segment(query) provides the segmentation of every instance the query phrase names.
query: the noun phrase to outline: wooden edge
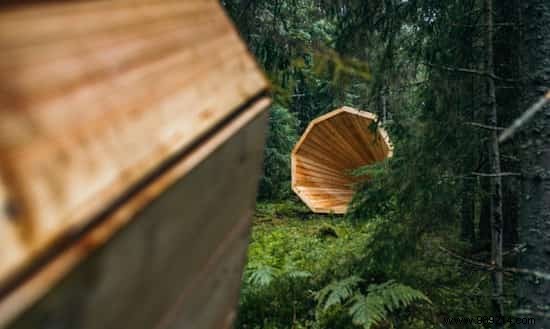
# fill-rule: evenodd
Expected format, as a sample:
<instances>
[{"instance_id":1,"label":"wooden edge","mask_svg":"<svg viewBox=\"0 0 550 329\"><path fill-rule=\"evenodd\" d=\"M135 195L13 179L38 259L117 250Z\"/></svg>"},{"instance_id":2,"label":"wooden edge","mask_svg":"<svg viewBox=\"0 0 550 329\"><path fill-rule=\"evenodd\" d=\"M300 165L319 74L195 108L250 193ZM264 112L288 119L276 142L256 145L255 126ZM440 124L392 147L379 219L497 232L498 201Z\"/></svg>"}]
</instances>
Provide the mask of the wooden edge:
<instances>
[{"instance_id":1,"label":"wooden edge","mask_svg":"<svg viewBox=\"0 0 550 329\"><path fill-rule=\"evenodd\" d=\"M346 206L346 210L345 211L341 211L327 208L320 208L308 206L314 213L321 214L343 215L345 215L347 212L348 206Z\"/></svg>"},{"instance_id":2,"label":"wooden edge","mask_svg":"<svg viewBox=\"0 0 550 329\"><path fill-rule=\"evenodd\" d=\"M365 118L369 119L373 121L376 121L378 117L377 116L377 115L371 112L357 109L345 106L344 106L339 109L341 113L342 112L345 112L361 116Z\"/></svg>"},{"instance_id":3,"label":"wooden edge","mask_svg":"<svg viewBox=\"0 0 550 329\"><path fill-rule=\"evenodd\" d=\"M292 170L291 179L291 188L293 191L299 198L311 211L315 213L336 214L344 214L348 211L337 211L331 210L324 208L318 208L314 206L310 203L309 199L305 198L301 193L298 186L296 185L294 180L295 174L294 155L291 155L291 172Z\"/></svg>"},{"instance_id":4,"label":"wooden edge","mask_svg":"<svg viewBox=\"0 0 550 329\"><path fill-rule=\"evenodd\" d=\"M291 187L293 191L299 198L303 203L305 203L308 208L314 212L317 212L315 207L310 203L308 199L303 196L302 196L301 192L295 182L296 172L295 155L294 151L291 155Z\"/></svg>"},{"instance_id":5,"label":"wooden edge","mask_svg":"<svg viewBox=\"0 0 550 329\"><path fill-rule=\"evenodd\" d=\"M191 170L208 156L241 128L256 117L270 105L271 101L268 97L262 97L214 134L198 148L193 150L179 162L159 175L155 180L141 189L111 213L98 225L90 229L51 260L42 266L0 301L0 328L4 328L18 315L44 295L47 291L87 256L111 238L116 232L129 223L137 212L157 197L166 189Z\"/></svg>"},{"instance_id":6,"label":"wooden edge","mask_svg":"<svg viewBox=\"0 0 550 329\"><path fill-rule=\"evenodd\" d=\"M388 151L387 158L392 158L393 156L394 148L392 143L387 132L386 131L383 127L378 127L379 132L381 136L384 140L386 144L388 147Z\"/></svg>"},{"instance_id":7,"label":"wooden edge","mask_svg":"<svg viewBox=\"0 0 550 329\"><path fill-rule=\"evenodd\" d=\"M337 109L320 116L312 120L293 149L292 153L294 154L299 148L304 141L306 136L307 136L312 128L316 125L320 123L341 113L345 112L361 116L368 119L375 121L377 120L377 116L371 112L359 110L351 107L344 106Z\"/></svg>"},{"instance_id":8,"label":"wooden edge","mask_svg":"<svg viewBox=\"0 0 550 329\"><path fill-rule=\"evenodd\" d=\"M335 110L320 116L312 120L308 125L308 126L293 149L292 152L293 155L297 152L301 145L305 140L305 139L313 127L317 124L342 112L345 111L341 108Z\"/></svg>"},{"instance_id":9,"label":"wooden edge","mask_svg":"<svg viewBox=\"0 0 550 329\"><path fill-rule=\"evenodd\" d=\"M356 109L350 107L344 106L335 110L320 116L312 120L294 147L291 153L293 155L297 152L300 147L313 127L319 123L335 116L343 112L352 113L350 114L358 115L371 120L376 121L378 118L376 114L366 111ZM379 126L378 128L379 132L382 136L389 148L389 152L388 157L393 157L393 145L386 131L383 127Z\"/></svg>"}]
</instances>

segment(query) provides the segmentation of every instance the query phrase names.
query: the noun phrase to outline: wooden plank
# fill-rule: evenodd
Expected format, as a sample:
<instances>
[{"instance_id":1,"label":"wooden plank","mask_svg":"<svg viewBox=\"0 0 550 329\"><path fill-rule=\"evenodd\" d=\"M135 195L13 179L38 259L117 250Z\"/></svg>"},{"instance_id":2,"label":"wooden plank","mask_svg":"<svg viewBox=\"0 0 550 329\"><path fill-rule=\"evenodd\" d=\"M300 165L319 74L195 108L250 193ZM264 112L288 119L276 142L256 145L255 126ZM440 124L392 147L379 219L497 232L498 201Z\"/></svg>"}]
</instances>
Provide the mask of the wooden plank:
<instances>
[{"instance_id":1,"label":"wooden plank","mask_svg":"<svg viewBox=\"0 0 550 329\"><path fill-rule=\"evenodd\" d=\"M353 182L348 180L340 179L336 179L329 177L318 175L300 174L296 174L296 183L298 186L310 188L311 187L325 187L344 188L349 184L353 184Z\"/></svg>"},{"instance_id":2,"label":"wooden plank","mask_svg":"<svg viewBox=\"0 0 550 329\"><path fill-rule=\"evenodd\" d=\"M268 84L217 0L165 1L135 0L137 1L47 2L7 6L0 14L0 162L0 175L3 179L2 188L9 197L9 214L4 210L1 226L12 241L19 241L22 257L17 256L17 242L3 242L0 247L14 250L12 258L0 257L0 287L20 269L25 267L52 245L88 225L89 221L158 167L168 158L189 147L234 114L234 110L268 88Z\"/></svg>"},{"instance_id":3,"label":"wooden plank","mask_svg":"<svg viewBox=\"0 0 550 329\"><path fill-rule=\"evenodd\" d=\"M347 163L352 166L354 161L350 160L350 154L345 151L342 147L335 147L340 143L334 135L329 133L324 129L322 127L322 123L319 123L315 128L311 130L306 141L301 146L301 150L307 147L310 147L318 150L322 150L326 154L330 154L334 159L343 164Z\"/></svg>"},{"instance_id":4,"label":"wooden plank","mask_svg":"<svg viewBox=\"0 0 550 329\"><path fill-rule=\"evenodd\" d=\"M94 329L123 328L224 328L234 317L250 222L261 164L267 115L263 110L269 101L263 100L226 125L215 135L118 208L80 237L47 266L30 278L7 299L0 303L0 314L4 315L11 305L21 305L22 299L15 295L20 292L24 298L41 286L42 280L47 280L65 264L82 260L82 255L91 254L81 264L8 327L15 329L46 327ZM118 233L107 244L103 244L107 229L112 233L113 226ZM174 181L186 172L184 178Z\"/></svg>"}]
</instances>

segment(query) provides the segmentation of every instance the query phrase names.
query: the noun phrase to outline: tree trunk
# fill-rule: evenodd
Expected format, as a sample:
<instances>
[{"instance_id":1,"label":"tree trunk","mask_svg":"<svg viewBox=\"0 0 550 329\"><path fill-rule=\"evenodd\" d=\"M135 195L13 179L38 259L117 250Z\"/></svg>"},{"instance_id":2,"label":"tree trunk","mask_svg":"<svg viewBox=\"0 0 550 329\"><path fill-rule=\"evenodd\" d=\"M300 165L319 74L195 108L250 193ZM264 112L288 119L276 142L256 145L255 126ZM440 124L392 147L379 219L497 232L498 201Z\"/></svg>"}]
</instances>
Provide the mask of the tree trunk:
<instances>
[{"instance_id":1,"label":"tree trunk","mask_svg":"<svg viewBox=\"0 0 550 329\"><path fill-rule=\"evenodd\" d=\"M461 210L461 239L470 243L473 245L475 242L475 201L477 180L472 177L464 177L462 184L462 188L461 195L462 199ZM475 123L475 103L474 99L476 94L474 87L474 81L473 77L465 77L461 82L461 87L460 89L461 95L460 99L467 100L463 108L469 108L469 120ZM476 158L473 151L465 155L463 166L463 172L471 172L475 171L475 166ZM467 45L472 46L472 42L470 39Z\"/></svg>"},{"instance_id":2,"label":"tree trunk","mask_svg":"<svg viewBox=\"0 0 550 329\"><path fill-rule=\"evenodd\" d=\"M519 267L550 273L550 111L548 107L537 115L533 119L525 128L525 133L522 140L522 151L523 191L521 202L519 233L520 237L520 242L525 245L525 251L519 255ZM523 31L524 40L522 49L524 61L522 65L526 82L523 98L524 109L532 104L543 95L550 85L550 5L547 0L531 0L522 2L522 20L525 25ZM535 329L550 328L550 281L524 276L519 283L520 308L531 312L536 322Z\"/></svg>"},{"instance_id":3,"label":"tree trunk","mask_svg":"<svg viewBox=\"0 0 550 329\"><path fill-rule=\"evenodd\" d=\"M520 76L520 63L521 59L518 47L520 41L519 0L494 1L494 14L495 20L502 24L496 29L494 37L494 69L497 76L509 79L518 80ZM520 181L515 177L505 177L502 182L503 206L503 242L505 250L514 247L517 243L517 230L519 211ZM496 97L498 105L498 114L499 126L509 126L523 111L520 105L521 87L517 84L506 81L496 80ZM501 171L506 172L520 172L519 155L519 143L513 140L511 142L500 146L501 160Z\"/></svg>"},{"instance_id":4,"label":"tree trunk","mask_svg":"<svg viewBox=\"0 0 550 329\"><path fill-rule=\"evenodd\" d=\"M478 224L478 245L477 249L482 249L487 248L488 251L491 239L491 185L489 177L479 177L479 200L480 206ZM484 141L481 145L480 150L480 172L490 172L490 164L488 159L489 149L488 143ZM479 119L487 122L488 119L486 115Z\"/></svg>"},{"instance_id":5,"label":"tree trunk","mask_svg":"<svg viewBox=\"0 0 550 329\"><path fill-rule=\"evenodd\" d=\"M468 242L473 243L475 242L475 227L474 223L475 207L474 197L475 189L475 181L471 178L466 178L463 183L462 197L461 214L461 239ZM471 166L467 166L467 168L471 168Z\"/></svg>"},{"instance_id":6,"label":"tree trunk","mask_svg":"<svg viewBox=\"0 0 550 329\"><path fill-rule=\"evenodd\" d=\"M484 177L480 177L480 209L478 227L478 236L479 244L482 245L488 244L491 239L491 226L490 222L491 210L490 185L490 178Z\"/></svg>"},{"instance_id":7,"label":"tree trunk","mask_svg":"<svg viewBox=\"0 0 550 329\"><path fill-rule=\"evenodd\" d=\"M518 233L517 229L518 225L519 207L518 198L519 192L517 185L516 178L512 177L508 177L503 183L503 233L503 243L506 250L512 249L518 243ZM504 171L513 171L511 170L507 170L504 167Z\"/></svg>"},{"instance_id":8,"label":"tree trunk","mask_svg":"<svg viewBox=\"0 0 550 329\"><path fill-rule=\"evenodd\" d=\"M500 165L500 153L498 141L498 131L492 130L490 138L490 156L491 172L496 175L491 180L491 263L498 268L502 268L503 227L502 204L502 178L499 176L501 172ZM489 75L487 79L489 104L490 108L488 125L497 127L498 123L497 107L495 89L495 83L492 77L494 74L494 64L493 37L494 33L493 14L493 5L492 0L486 0L486 4L487 34L486 38L487 55L486 68ZM504 311L503 306L503 273L499 271L492 272L492 301L493 315L498 317L503 315ZM496 320L492 328L503 328L503 325Z\"/></svg>"}]
</instances>

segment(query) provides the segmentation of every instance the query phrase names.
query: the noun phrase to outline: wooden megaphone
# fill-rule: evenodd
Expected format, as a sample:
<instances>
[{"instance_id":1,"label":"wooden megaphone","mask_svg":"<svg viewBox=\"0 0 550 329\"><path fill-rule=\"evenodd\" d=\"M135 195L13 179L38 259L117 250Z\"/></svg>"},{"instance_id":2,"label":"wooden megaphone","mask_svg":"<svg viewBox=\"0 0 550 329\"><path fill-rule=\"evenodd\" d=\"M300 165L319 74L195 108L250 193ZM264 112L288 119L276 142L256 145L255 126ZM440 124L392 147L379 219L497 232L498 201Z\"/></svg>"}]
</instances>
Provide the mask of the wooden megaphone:
<instances>
[{"instance_id":1,"label":"wooden megaphone","mask_svg":"<svg viewBox=\"0 0 550 329\"><path fill-rule=\"evenodd\" d=\"M292 189L313 212L342 214L346 212L354 193L353 185L362 179L349 174L351 171L365 165L376 163L392 156L392 147L386 131L380 127L373 126L377 116L369 112L361 111L347 107L343 107L317 118L310 123L293 150L291 158L292 162Z\"/></svg>"}]
</instances>

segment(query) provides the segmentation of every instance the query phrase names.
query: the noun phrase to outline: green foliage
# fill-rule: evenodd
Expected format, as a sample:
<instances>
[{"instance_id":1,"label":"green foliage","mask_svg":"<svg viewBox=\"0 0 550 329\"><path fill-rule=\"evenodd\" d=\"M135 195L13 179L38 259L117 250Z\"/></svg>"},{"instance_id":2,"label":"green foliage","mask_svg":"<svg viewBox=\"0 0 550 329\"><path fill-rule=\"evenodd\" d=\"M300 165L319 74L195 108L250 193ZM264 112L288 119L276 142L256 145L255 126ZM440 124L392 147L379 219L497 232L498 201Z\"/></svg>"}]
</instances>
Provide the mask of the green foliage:
<instances>
[{"instance_id":1,"label":"green foliage","mask_svg":"<svg viewBox=\"0 0 550 329\"><path fill-rule=\"evenodd\" d=\"M318 292L315 297L324 312L335 305L345 306L352 319L353 324L369 329L373 326L383 321L389 321L388 314L420 301L431 302L422 292L405 285L390 281L380 284L372 284L368 286L366 295L360 292L358 285L364 280L355 276L351 276L342 280L329 284Z\"/></svg>"},{"instance_id":2,"label":"green foliage","mask_svg":"<svg viewBox=\"0 0 550 329\"><path fill-rule=\"evenodd\" d=\"M263 287L270 285L274 280L276 278L280 276L280 271L272 266L266 265L260 265L253 269L251 269L247 276L247 280L249 284L256 286Z\"/></svg>"},{"instance_id":3,"label":"green foliage","mask_svg":"<svg viewBox=\"0 0 550 329\"><path fill-rule=\"evenodd\" d=\"M390 281L380 284L375 284L369 285L367 299L369 299L368 304L372 305L374 309L379 307L375 305L383 306L385 310L391 312L395 311L400 308L408 306L415 302L421 301L430 302L430 300L421 292L408 286L390 280Z\"/></svg>"},{"instance_id":4,"label":"green foliage","mask_svg":"<svg viewBox=\"0 0 550 329\"><path fill-rule=\"evenodd\" d=\"M356 287L359 283L363 281L362 279L356 276L350 276L348 278L334 282L333 282L326 286L317 293L316 293L315 297L318 303L322 306L323 310L326 310L332 306L338 304L342 304L354 296Z\"/></svg>"},{"instance_id":5,"label":"green foliage","mask_svg":"<svg viewBox=\"0 0 550 329\"><path fill-rule=\"evenodd\" d=\"M453 250L466 251L464 244L458 242L457 230L426 233L419 242L414 239L415 231L410 232L410 227L404 223L397 225L389 221L400 222L397 218L378 217L356 222L343 220L339 217L312 214L299 202L286 201L278 203L259 203L257 209L242 287L237 328L275 328L346 329L358 327L383 327L392 325L401 329L416 329L439 328L441 316L456 316L490 314L490 305L487 298L490 286L487 273L464 269L461 263L437 251L437 245L448 244ZM319 234L327 230L336 233L337 237Z\"/></svg>"},{"instance_id":6,"label":"green foliage","mask_svg":"<svg viewBox=\"0 0 550 329\"><path fill-rule=\"evenodd\" d=\"M367 326L370 322L393 322L395 316L412 323L421 323L433 321L429 315L431 307L421 307L414 313L403 312L406 308L428 299L409 286L415 282L420 282L422 289L429 289L431 294L439 296L430 283L419 279L416 274L426 267L426 262L400 264L411 270L411 274L397 269L390 270L385 265L387 259L372 260L375 254L382 251L371 252L370 248L380 245L373 240L373 236L385 222L379 219L354 223L330 216L309 214L306 218L302 218L305 212L303 204L285 201L281 203L259 203L249 250L249 258L243 279L239 312L238 328L319 328L344 329ZM430 280L437 281L443 276L456 281L447 281L448 285L457 285L464 281L464 275L459 280L460 273L441 272L432 266L434 273ZM328 229L337 236L329 238L320 233ZM395 282L393 278L406 281L406 285ZM402 328L420 329L425 327L406 326ZM398 241L401 237L395 236L393 241ZM386 246L391 250L391 240ZM364 315L363 310L367 310L369 315ZM359 302L369 302L366 306Z\"/></svg>"},{"instance_id":7,"label":"green foliage","mask_svg":"<svg viewBox=\"0 0 550 329\"><path fill-rule=\"evenodd\" d=\"M348 222L328 216L311 215L302 204L287 201L280 203L259 203L248 254L248 261L243 279L238 328L287 328L301 326L315 329L319 324L315 317L316 303L313 292L319 290L335 278L349 276L352 272L365 242L368 238L368 224L357 227ZM339 237L327 239L318 233L329 226ZM307 220L301 218L308 213ZM342 316L335 314L332 319Z\"/></svg>"},{"instance_id":8,"label":"green foliage","mask_svg":"<svg viewBox=\"0 0 550 329\"><path fill-rule=\"evenodd\" d=\"M285 108L279 105L274 105L271 109L269 123L269 131L264 156L264 173L262 177L259 192L259 199L281 199L288 196L291 192L290 187L290 153L297 139L297 127L298 123L295 117Z\"/></svg>"},{"instance_id":9,"label":"green foliage","mask_svg":"<svg viewBox=\"0 0 550 329\"><path fill-rule=\"evenodd\" d=\"M477 213L481 197L487 194L470 175L472 171L485 171L487 131L465 124L469 122L485 123L485 77L453 69L484 70L482 9L479 1L414 1L224 0L225 4L252 50L272 81L275 103L271 116L269 136L257 214L241 296L239 328L351 328L356 327L441 328L440 317L489 314L489 280L486 274L465 269L463 264L437 253L437 245L446 245L465 254L470 252L468 246L458 242L463 191L471 187ZM390 121L383 123L394 144L394 156L389 161L356 169L354 175L370 177L359 185L346 219L311 214L305 206L294 203L289 183L289 154L297 137L312 119L341 105L355 106L381 115L387 110ZM503 23L495 32L503 50L508 51L502 34L516 34ZM496 68L509 77L509 61L503 59ZM512 85L501 84L503 95L512 90ZM513 96L499 95L499 100L511 100ZM432 304L419 303L427 300L429 295ZM514 103L498 101L509 107Z\"/></svg>"}]
</instances>

